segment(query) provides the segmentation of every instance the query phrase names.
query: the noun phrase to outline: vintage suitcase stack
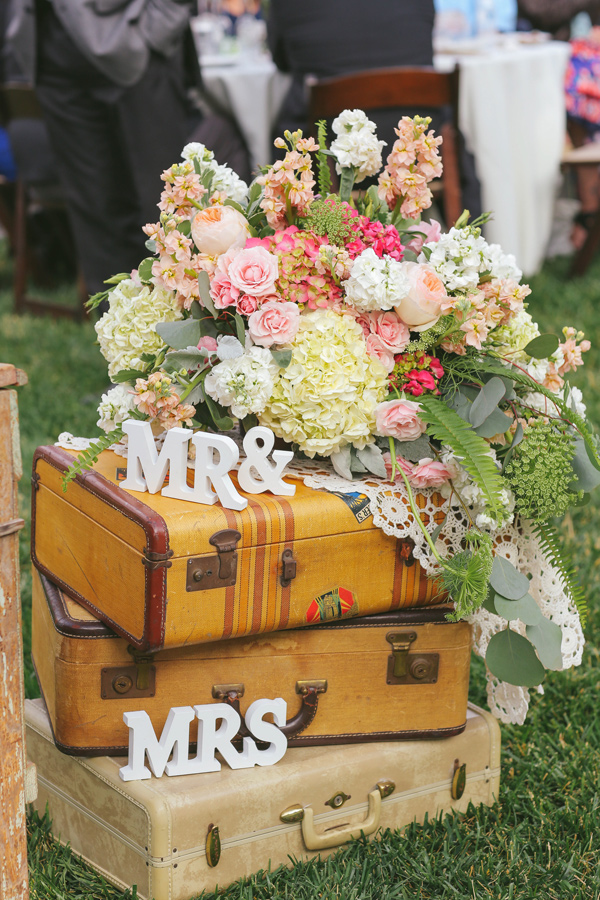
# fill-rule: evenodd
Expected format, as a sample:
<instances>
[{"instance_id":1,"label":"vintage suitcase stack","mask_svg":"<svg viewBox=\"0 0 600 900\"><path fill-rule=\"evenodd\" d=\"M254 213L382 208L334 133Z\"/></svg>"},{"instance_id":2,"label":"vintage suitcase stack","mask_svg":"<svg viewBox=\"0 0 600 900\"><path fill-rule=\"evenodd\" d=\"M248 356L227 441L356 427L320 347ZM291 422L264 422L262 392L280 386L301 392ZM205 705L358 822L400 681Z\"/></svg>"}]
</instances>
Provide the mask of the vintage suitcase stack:
<instances>
[{"instance_id":1,"label":"vintage suitcase stack","mask_svg":"<svg viewBox=\"0 0 600 900\"><path fill-rule=\"evenodd\" d=\"M360 833L403 824L468 801L492 803L498 784L499 730L494 720L479 710L467 710L470 649L470 626L447 621L450 604L411 556L411 543L396 541L374 527L365 498L350 498L298 485L293 498L248 494L248 508L239 512L127 491L120 487L126 461L108 451L63 493L62 478L73 456L54 446L36 451L33 479L32 557L34 561L32 654L45 705L29 704L30 754L40 773L40 809L48 799L56 833L118 885L136 884L141 897L187 898L271 864L338 845ZM129 745L123 713L144 710L159 737L171 708L224 702L243 717L253 700L279 697L286 700L288 752L275 766L159 779L124 784L118 774ZM349 802L342 822L330 812ZM96 758L88 763L65 755Z\"/></svg>"}]
</instances>

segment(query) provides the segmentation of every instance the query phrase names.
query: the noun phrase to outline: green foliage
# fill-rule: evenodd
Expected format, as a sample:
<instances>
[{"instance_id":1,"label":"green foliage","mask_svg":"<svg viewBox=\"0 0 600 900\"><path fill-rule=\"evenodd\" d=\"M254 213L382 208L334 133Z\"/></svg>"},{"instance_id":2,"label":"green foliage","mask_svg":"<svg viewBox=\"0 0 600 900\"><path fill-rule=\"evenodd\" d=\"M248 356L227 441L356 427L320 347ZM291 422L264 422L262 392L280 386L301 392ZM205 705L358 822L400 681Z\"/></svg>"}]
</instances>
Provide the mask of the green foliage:
<instances>
[{"instance_id":1,"label":"green foliage","mask_svg":"<svg viewBox=\"0 0 600 900\"><path fill-rule=\"evenodd\" d=\"M489 534L472 529L465 536L467 549L444 561L440 571L440 576L444 590L449 593L455 605L454 612L447 617L452 621L456 621L475 612L483 603L487 596L489 579L493 565L492 540Z\"/></svg>"},{"instance_id":2,"label":"green foliage","mask_svg":"<svg viewBox=\"0 0 600 900\"><path fill-rule=\"evenodd\" d=\"M403 353L416 352L427 352L433 347L438 344L454 325L454 318L451 314L440 318L435 325L420 334L419 338L409 342Z\"/></svg>"},{"instance_id":3,"label":"green foliage","mask_svg":"<svg viewBox=\"0 0 600 900\"><path fill-rule=\"evenodd\" d=\"M547 522L534 524L534 531L539 541L545 557L559 572L562 578L564 587L571 600L577 609L581 619L582 626L585 626L588 613L587 602L582 588L577 576L576 569L562 544L560 536L554 526Z\"/></svg>"},{"instance_id":4,"label":"green foliage","mask_svg":"<svg viewBox=\"0 0 600 900\"><path fill-rule=\"evenodd\" d=\"M497 517L502 517L503 511L500 495L503 488L503 483L495 463L489 454L489 445L453 410L442 401L430 395L425 395L419 398L421 406L420 416L428 425L427 432L430 436L447 445L462 458L462 464L485 496L490 513Z\"/></svg>"},{"instance_id":5,"label":"green foliage","mask_svg":"<svg viewBox=\"0 0 600 900\"><path fill-rule=\"evenodd\" d=\"M115 443L119 441L123 434L122 425L118 425L114 430L104 434L77 457L65 474L62 482L63 490L65 493L69 484L77 475L91 468L98 459L101 453Z\"/></svg>"},{"instance_id":6,"label":"green foliage","mask_svg":"<svg viewBox=\"0 0 600 900\"><path fill-rule=\"evenodd\" d=\"M575 452L575 445L572 435L566 431L566 426L561 423L546 423L539 418L530 424L504 471L505 476L515 497L516 507L522 516L541 522L556 516L561 517L578 498L570 488L575 479L572 463Z\"/></svg>"},{"instance_id":7,"label":"green foliage","mask_svg":"<svg viewBox=\"0 0 600 900\"><path fill-rule=\"evenodd\" d=\"M328 159L326 152L327 146L327 124L325 120L320 120L317 125L318 134L317 141L319 145L319 150L316 155L318 170L318 181L319 193L323 199L328 195L331 189L331 176Z\"/></svg>"},{"instance_id":8,"label":"green foliage","mask_svg":"<svg viewBox=\"0 0 600 900\"><path fill-rule=\"evenodd\" d=\"M306 217L306 228L320 235L326 235L330 244L343 245L350 232L350 227L347 222L347 209L335 196L324 200L314 200Z\"/></svg>"},{"instance_id":9,"label":"green foliage","mask_svg":"<svg viewBox=\"0 0 600 900\"><path fill-rule=\"evenodd\" d=\"M508 628L493 635L488 645L486 656L486 663L491 673L500 680L517 686L534 687L542 683L546 676L544 667L536 654L533 646L528 639Z\"/></svg>"}]
</instances>

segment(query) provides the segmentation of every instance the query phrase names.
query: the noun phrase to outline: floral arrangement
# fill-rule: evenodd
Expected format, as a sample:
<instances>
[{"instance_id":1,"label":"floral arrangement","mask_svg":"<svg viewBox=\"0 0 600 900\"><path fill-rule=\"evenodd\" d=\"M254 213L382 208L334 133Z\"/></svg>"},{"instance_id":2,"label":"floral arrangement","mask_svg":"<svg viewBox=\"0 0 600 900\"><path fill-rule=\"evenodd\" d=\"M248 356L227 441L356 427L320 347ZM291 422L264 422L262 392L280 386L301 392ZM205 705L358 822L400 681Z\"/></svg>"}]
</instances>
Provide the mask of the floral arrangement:
<instances>
[{"instance_id":1,"label":"floral arrangement","mask_svg":"<svg viewBox=\"0 0 600 900\"><path fill-rule=\"evenodd\" d=\"M145 226L149 255L131 275L116 275L90 305L108 300L109 308L95 326L114 386L101 400L98 424L106 434L78 459L67 476L71 478L122 436L121 422L130 417L150 421L157 434L176 425L196 429L230 430L238 419L244 428L263 423L307 458L327 458L345 480L367 476L402 487L435 564L433 572L455 602L454 618L469 617L482 608L505 622L487 644L486 663L495 679L524 688L541 684L547 668L561 668L561 628L543 613L530 591L530 572L520 570L497 551L496 537L507 525L533 533L559 575L570 603L584 616L585 603L551 520L583 501L600 480L598 442L586 420L581 393L566 380L591 345L575 327L564 327L562 337L541 333L527 310L528 288L513 258L481 236L483 220L470 222L466 211L448 232L420 217L433 201L428 183L442 174L439 144L427 118L402 118L385 167L374 124L359 110L346 110L333 123L334 139L328 148L325 122L318 123L318 141L289 131L274 143L285 153L248 187L199 143L185 146L181 161L164 172L159 221ZM455 507L467 523L459 552L444 554L444 516ZM442 522L428 530L413 493L429 489L440 495ZM339 191L332 191L331 160L339 177ZM361 183L378 175L377 181L361 191Z\"/></svg>"}]
</instances>

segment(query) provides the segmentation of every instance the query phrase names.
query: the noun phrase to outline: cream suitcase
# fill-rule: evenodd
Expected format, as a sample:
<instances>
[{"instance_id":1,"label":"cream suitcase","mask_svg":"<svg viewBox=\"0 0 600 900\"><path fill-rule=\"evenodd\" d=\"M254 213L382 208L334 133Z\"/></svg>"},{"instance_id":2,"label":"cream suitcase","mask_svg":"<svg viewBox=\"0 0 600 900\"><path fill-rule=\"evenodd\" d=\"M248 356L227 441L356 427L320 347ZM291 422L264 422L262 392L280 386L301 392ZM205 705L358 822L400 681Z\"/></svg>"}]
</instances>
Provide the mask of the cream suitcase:
<instances>
[{"instance_id":1,"label":"cream suitcase","mask_svg":"<svg viewBox=\"0 0 600 900\"><path fill-rule=\"evenodd\" d=\"M85 760L61 754L53 743L49 720L42 701L26 701L27 746L29 758L38 768L39 794L35 806L42 813L48 803L55 836L122 890L137 884L138 897L150 900L188 900L203 891L225 886L260 869L289 863L289 859L325 854L363 832L372 835L380 828L398 828L454 808L464 812L469 803L492 805L498 794L500 771L500 728L494 717L470 705L465 732L442 741L390 742L290 749L276 766L232 771L225 766L217 773L123 782L118 775L124 760L105 756Z\"/></svg>"}]
</instances>

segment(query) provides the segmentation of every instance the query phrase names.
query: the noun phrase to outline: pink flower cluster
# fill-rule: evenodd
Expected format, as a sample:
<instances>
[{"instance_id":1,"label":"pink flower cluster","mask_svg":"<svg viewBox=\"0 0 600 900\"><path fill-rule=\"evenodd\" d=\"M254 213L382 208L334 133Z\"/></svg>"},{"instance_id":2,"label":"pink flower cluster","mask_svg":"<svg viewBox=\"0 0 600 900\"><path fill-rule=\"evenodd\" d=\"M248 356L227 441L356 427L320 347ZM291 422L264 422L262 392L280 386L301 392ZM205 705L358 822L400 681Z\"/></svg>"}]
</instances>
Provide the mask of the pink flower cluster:
<instances>
[{"instance_id":1,"label":"pink flower cluster","mask_svg":"<svg viewBox=\"0 0 600 900\"><path fill-rule=\"evenodd\" d=\"M258 183L264 185L264 194L260 204L267 217L268 224L275 229L284 228L291 220L293 214L305 216L314 198L313 188L315 184L311 158L308 151L318 150L318 145L311 139L301 139L296 142L294 149L289 150L283 160L279 160L263 175L257 179ZM286 145L281 138L274 143L278 147Z\"/></svg>"},{"instance_id":2,"label":"pink flower cluster","mask_svg":"<svg viewBox=\"0 0 600 900\"><path fill-rule=\"evenodd\" d=\"M354 210L349 210L353 215L348 222L353 234L352 238L344 247L353 259L370 246L380 258L385 254L398 261L402 261L404 249L399 233L394 225L384 226L380 221L371 221L368 217L356 214Z\"/></svg>"},{"instance_id":3,"label":"pink flower cluster","mask_svg":"<svg viewBox=\"0 0 600 900\"><path fill-rule=\"evenodd\" d=\"M275 286L278 274L278 257L261 246L253 246L242 249L233 248L219 257L210 290L212 300L216 309L225 309L233 305L240 314L248 316L255 312L261 304L270 299L277 299Z\"/></svg>"},{"instance_id":4,"label":"pink flower cluster","mask_svg":"<svg viewBox=\"0 0 600 900\"><path fill-rule=\"evenodd\" d=\"M401 197L401 215L407 218L417 218L423 210L431 206L432 196L427 183L442 175L442 164L438 149L443 137L436 137L433 131L425 132L432 119L417 116L413 118L403 117L395 130L398 137L394 144L386 165L379 177L378 193L381 199L385 200L390 208L394 210Z\"/></svg>"},{"instance_id":5,"label":"pink flower cluster","mask_svg":"<svg viewBox=\"0 0 600 900\"><path fill-rule=\"evenodd\" d=\"M571 327L564 327L563 333L566 339L559 347L563 354L564 360L563 364L558 368L558 374L561 376L571 371L575 371L579 366L583 365L582 353L589 351L591 344L589 340L584 340L584 334Z\"/></svg>"},{"instance_id":6,"label":"pink flower cluster","mask_svg":"<svg viewBox=\"0 0 600 900\"><path fill-rule=\"evenodd\" d=\"M485 306L485 316L489 326L494 327L506 325L513 316L523 308L525 299L531 292L530 287L525 284L521 285L510 279L493 279L492 281L481 284L479 287L488 302Z\"/></svg>"},{"instance_id":7,"label":"pink flower cluster","mask_svg":"<svg viewBox=\"0 0 600 900\"><path fill-rule=\"evenodd\" d=\"M246 247L262 247L279 259L279 273L275 283L275 291L281 300L307 305L311 309L331 307L342 300L342 291L331 272L323 271L324 267L318 264L321 246L327 245L327 238L316 234L310 231L300 230L295 226L290 226L262 239L252 238L247 241Z\"/></svg>"},{"instance_id":8,"label":"pink flower cluster","mask_svg":"<svg viewBox=\"0 0 600 900\"><path fill-rule=\"evenodd\" d=\"M149 237L155 241L159 257L152 263L152 275L157 286L170 291L173 290L177 292L176 300L181 307L189 309L192 303L199 295L198 289L197 274L203 266L200 255L192 252L193 243L190 238L184 235L175 226L166 231L160 223L147 225L142 229Z\"/></svg>"},{"instance_id":9,"label":"pink flower cluster","mask_svg":"<svg viewBox=\"0 0 600 900\"><path fill-rule=\"evenodd\" d=\"M389 380L390 388L400 392L404 392L416 397L422 395L426 390L436 394L440 393L436 382L444 376L444 370L439 360L424 353L417 353L413 352L399 355L395 357L395 363Z\"/></svg>"},{"instance_id":10,"label":"pink flower cluster","mask_svg":"<svg viewBox=\"0 0 600 900\"><path fill-rule=\"evenodd\" d=\"M165 183L165 187L162 193L158 208L167 216L189 214L193 208L197 208L201 199L206 192L206 188L202 185L200 177L195 171L191 160L180 164L175 164L161 174L161 178Z\"/></svg>"},{"instance_id":11,"label":"pink flower cluster","mask_svg":"<svg viewBox=\"0 0 600 900\"><path fill-rule=\"evenodd\" d=\"M423 458L415 465L401 456L397 456L396 465L395 482L403 481L401 474L397 470L402 469L410 484L418 489L442 487L458 473L451 467L438 460L430 458ZM384 452L383 457L389 479L391 480L392 466L391 455Z\"/></svg>"},{"instance_id":12,"label":"pink flower cluster","mask_svg":"<svg viewBox=\"0 0 600 900\"><path fill-rule=\"evenodd\" d=\"M166 430L182 424L192 427L192 420L196 412L195 407L189 404L182 403L169 376L162 372L155 372L146 380L137 378L133 395L133 402L139 410Z\"/></svg>"},{"instance_id":13,"label":"pink flower cluster","mask_svg":"<svg viewBox=\"0 0 600 900\"><path fill-rule=\"evenodd\" d=\"M348 307L345 312L354 317L363 330L368 354L379 360L389 373L393 370L395 362L395 355L401 352L408 345L410 338L409 329L393 310L384 312L380 311L364 313L359 313Z\"/></svg>"},{"instance_id":14,"label":"pink flower cluster","mask_svg":"<svg viewBox=\"0 0 600 900\"><path fill-rule=\"evenodd\" d=\"M525 298L532 292L527 284L521 285L510 279L494 279L478 285L478 291L468 295L468 304L465 309L466 298L448 296L442 305L444 311L452 310L460 326L463 336L454 334L442 343L442 349L464 356L468 345L480 350L488 336L489 332L498 327L506 325L514 315L523 309Z\"/></svg>"}]
</instances>

